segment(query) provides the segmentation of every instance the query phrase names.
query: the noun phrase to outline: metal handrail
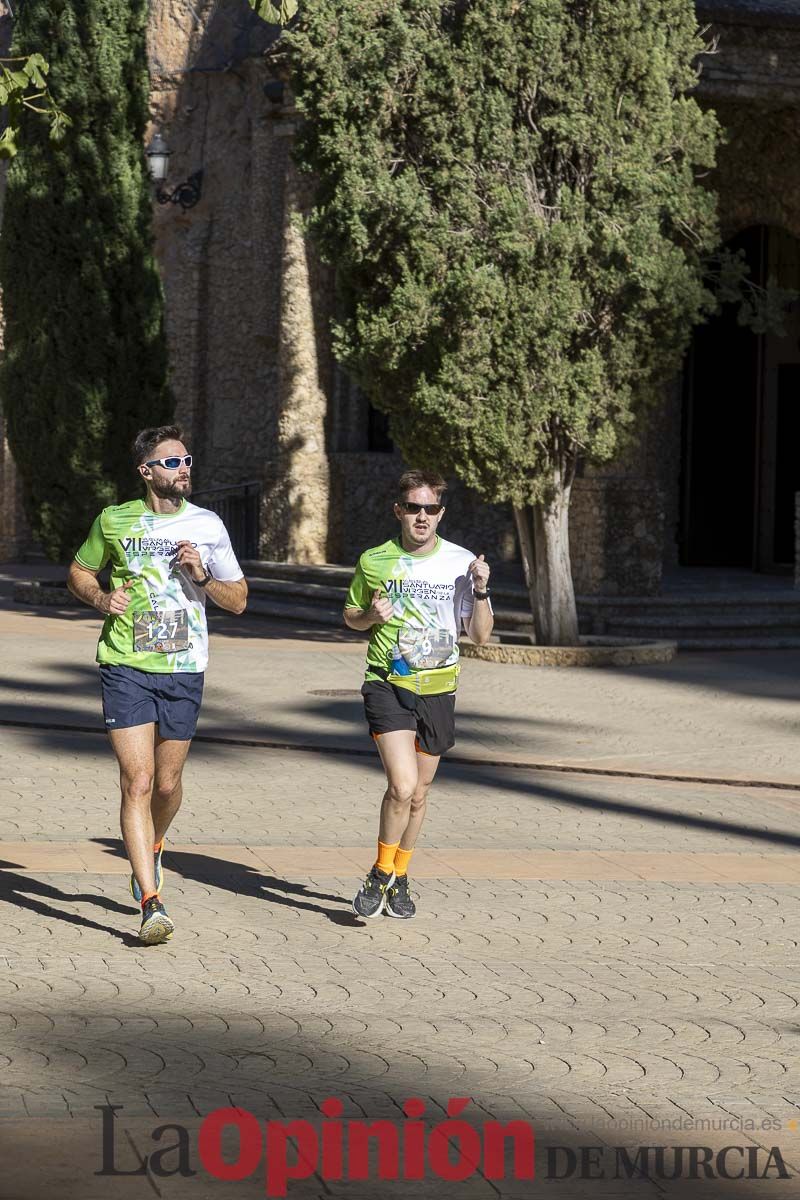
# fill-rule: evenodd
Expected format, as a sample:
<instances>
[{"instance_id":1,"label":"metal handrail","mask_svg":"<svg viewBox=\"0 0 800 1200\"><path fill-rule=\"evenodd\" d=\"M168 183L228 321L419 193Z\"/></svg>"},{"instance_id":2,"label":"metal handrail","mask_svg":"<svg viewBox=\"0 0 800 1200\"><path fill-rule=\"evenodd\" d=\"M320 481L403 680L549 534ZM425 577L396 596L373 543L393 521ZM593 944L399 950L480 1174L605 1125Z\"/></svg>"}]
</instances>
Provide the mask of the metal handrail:
<instances>
[{"instance_id":1,"label":"metal handrail","mask_svg":"<svg viewBox=\"0 0 800 1200\"><path fill-rule=\"evenodd\" d=\"M255 480L229 485L222 485L210 488L203 488L193 494L193 499L197 496L204 496L217 494L225 492L237 491L254 487L260 489L262 485L260 481Z\"/></svg>"},{"instance_id":2,"label":"metal handrail","mask_svg":"<svg viewBox=\"0 0 800 1200\"><path fill-rule=\"evenodd\" d=\"M261 481L248 481L242 483L202 489L193 495L192 499L215 512L220 516L228 531L234 551L239 559L257 558L259 553L261 493Z\"/></svg>"}]
</instances>

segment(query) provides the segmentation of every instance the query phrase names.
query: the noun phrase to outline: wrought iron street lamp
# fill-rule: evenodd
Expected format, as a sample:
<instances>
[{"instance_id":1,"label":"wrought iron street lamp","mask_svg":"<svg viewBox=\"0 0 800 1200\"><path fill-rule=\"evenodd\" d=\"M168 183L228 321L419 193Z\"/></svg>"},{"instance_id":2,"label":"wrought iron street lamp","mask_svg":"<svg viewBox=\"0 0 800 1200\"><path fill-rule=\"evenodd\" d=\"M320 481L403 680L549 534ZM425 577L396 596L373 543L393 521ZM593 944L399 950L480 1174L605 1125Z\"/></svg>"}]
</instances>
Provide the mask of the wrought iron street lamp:
<instances>
[{"instance_id":1,"label":"wrought iron street lamp","mask_svg":"<svg viewBox=\"0 0 800 1200\"><path fill-rule=\"evenodd\" d=\"M159 204L179 204L184 211L195 206L201 198L203 171L199 170L190 175L185 181L178 185L171 191L164 189L163 185L167 179L171 152L161 132L156 132L145 150L152 180L156 187L155 197Z\"/></svg>"}]
</instances>

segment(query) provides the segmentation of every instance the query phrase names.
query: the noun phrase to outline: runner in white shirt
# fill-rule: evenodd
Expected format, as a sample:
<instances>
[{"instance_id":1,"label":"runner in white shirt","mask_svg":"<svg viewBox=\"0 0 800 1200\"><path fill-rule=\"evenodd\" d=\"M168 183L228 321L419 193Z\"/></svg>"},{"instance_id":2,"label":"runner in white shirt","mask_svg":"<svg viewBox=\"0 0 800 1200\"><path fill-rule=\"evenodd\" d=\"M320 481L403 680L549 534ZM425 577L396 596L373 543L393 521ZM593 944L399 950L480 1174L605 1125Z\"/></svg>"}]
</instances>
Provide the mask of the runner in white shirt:
<instances>
[{"instance_id":1,"label":"runner in white shirt","mask_svg":"<svg viewBox=\"0 0 800 1200\"><path fill-rule=\"evenodd\" d=\"M361 555L345 604L344 619L349 628L370 631L363 696L370 733L375 740L388 779L380 819L377 860L352 901L355 913L366 918L387 915L408 920L417 912L408 887L408 866L425 814L427 796L442 754L454 744L454 707L459 668L458 638L463 628L475 643L488 642L494 624L488 589L490 569L484 558L439 537L437 530L444 514L444 479L433 473L410 470L400 478L394 513L401 525L399 537Z\"/></svg>"},{"instance_id":2,"label":"runner in white shirt","mask_svg":"<svg viewBox=\"0 0 800 1200\"><path fill-rule=\"evenodd\" d=\"M248 589L222 520L214 513L190 504L192 459L176 426L141 430L133 445L134 464L146 485L146 498L107 508L98 516L69 569L68 584L73 594L106 616L98 646L104 719L120 769L122 835L131 866L130 892L142 904L141 941L151 945L170 939L175 928L161 901L163 839L181 803L183 767L198 719L208 655L205 597L235 614L244 611ZM105 592L97 581L98 572L109 563L111 567L111 591Z\"/></svg>"}]
</instances>

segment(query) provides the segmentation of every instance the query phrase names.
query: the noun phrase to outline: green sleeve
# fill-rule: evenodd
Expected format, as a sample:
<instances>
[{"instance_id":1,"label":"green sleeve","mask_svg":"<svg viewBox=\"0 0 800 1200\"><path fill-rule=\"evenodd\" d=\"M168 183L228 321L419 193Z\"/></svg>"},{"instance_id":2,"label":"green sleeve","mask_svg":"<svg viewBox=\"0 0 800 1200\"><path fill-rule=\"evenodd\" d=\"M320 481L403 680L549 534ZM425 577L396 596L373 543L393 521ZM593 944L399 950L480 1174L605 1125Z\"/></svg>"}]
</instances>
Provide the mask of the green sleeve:
<instances>
[{"instance_id":1,"label":"green sleeve","mask_svg":"<svg viewBox=\"0 0 800 1200\"><path fill-rule=\"evenodd\" d=\"M358 564L345 601L345 607L368 610L372 601L372 591L364 573L361 560Z\"/></svg>"},{"instance_id":2,"label":"green sleeve","mask_svg":"<svg viewBox=\"0 0 800 1200\"><path fill-rule=\"evenodd\" d=\"M74 556L78 564L96 572L106 565L110 556L110 549L106 541L101 524L102 513L95 520L86 539Z\"/></svg>"}]
</instances>

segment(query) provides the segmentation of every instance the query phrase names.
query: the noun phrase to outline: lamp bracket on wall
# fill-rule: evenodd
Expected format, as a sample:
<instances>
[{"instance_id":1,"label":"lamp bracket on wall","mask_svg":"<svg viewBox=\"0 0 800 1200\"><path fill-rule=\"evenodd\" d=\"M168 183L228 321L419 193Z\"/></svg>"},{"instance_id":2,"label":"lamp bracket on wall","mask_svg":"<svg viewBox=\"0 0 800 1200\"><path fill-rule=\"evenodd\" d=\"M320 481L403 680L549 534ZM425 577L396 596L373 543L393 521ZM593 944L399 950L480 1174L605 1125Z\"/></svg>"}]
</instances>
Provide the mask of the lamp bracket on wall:
<instances>
[{"instance_id":1,"label":"lamp bracket on wall","mask_svg":"<svg viewBox=\"0 0 800 1200\"><path fill-rule=\"evenodd\" d=\"M187 180L176 186L171 192L161 189L156 192L156 201L163 206L169 203L178 204L184 211L195 206L201 198L202 190L203 171L201 169L190 175Z\"/></svg>"}]
</instances>

